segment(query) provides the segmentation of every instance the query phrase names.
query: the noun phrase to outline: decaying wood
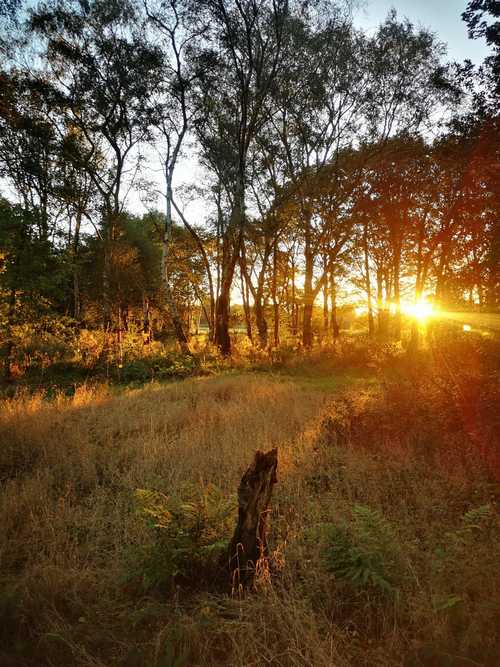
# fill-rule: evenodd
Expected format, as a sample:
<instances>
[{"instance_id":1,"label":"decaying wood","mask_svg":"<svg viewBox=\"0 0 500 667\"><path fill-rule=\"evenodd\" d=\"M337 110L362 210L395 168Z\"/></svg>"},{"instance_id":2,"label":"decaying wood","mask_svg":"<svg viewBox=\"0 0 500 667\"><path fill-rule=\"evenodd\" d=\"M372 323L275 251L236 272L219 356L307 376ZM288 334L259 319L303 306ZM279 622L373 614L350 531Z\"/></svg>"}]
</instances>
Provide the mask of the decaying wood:
<instances>
[{"instance_id":1,"label":"decaying wood","mask_svg":"<svg viewBox=\"0 0 500 667\"><path fill-rule=\"evenodd\" d=\"M238 491L238 503L239 509L238 522L229 549L229 562L233 591L248 587L252 584L257 566L268 554L266 534L266 523L273 487L277 480L276 474L278 461L277 449L273 449L266 453L257 450L253 463L242 477Z\"/></svg>"}]
</instances>

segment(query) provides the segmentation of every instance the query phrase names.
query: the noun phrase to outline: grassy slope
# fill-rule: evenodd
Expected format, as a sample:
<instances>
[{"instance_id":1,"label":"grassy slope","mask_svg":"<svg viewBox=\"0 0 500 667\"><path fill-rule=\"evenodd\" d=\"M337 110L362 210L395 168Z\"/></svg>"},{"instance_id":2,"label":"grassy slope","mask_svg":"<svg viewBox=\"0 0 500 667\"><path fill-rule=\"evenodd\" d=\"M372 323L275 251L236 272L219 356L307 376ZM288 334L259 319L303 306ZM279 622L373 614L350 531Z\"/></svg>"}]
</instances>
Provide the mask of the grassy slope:
<instances>
[{"instance_id":1,"label":"grassy slope","mask_svg":"<svg viewBox=\"0 0 500 667\"><path fill-rule=\"evenodd\" d=\"M200 665L436 665L497 664L499 529L495 516L498 489L478 454L486 435L450 409L450 398L436 379L400 365L388 370L331 366L320 359L275 375L253 373L198 379L115 394L80 388L73 399L46 403L34 397L5 402L0 415L1 526L0 665L53 665L178 667ZM211 581L180 578L170 586L144 590L132 556L137 545L154 545L155 536L133 505L135 489L155 489L172 498L217 485L226 497L234 497L240 477L256 450L279 446L279 483L275 491L271 529L276 573L270 585L263 577L258 591L242 600L232 599ZM389 592L370 582L357 586L328 566L333 547L322 534L331 524L344 527L353 544L369 544L392 588ZM360 523L353 509L360 504L376 512ZM488 507L468 522L467 511Z\"/></svg>"}]
</instances>

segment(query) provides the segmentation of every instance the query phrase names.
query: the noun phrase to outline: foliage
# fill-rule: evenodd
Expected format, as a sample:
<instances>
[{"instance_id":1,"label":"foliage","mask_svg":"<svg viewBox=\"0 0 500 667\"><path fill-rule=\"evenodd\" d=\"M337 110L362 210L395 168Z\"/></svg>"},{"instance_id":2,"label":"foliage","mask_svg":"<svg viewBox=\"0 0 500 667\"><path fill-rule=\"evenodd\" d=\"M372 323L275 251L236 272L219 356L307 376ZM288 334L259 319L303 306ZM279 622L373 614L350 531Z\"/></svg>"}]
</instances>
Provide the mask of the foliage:
<instances>
[{"instance_id":1,"label":"foliage","mask_svg":"<svg viewBox=\"0 0 500 667\"><path fill-rule=\"evenodd\" d=\"M143 382L154 379L160 380L171 378L180 378L187 377L194 374L198 369L197 360L193 357L180 354L176 352L164 352L149 355L127 361L123 366L119 376L123 382Z\"/></svg>"},{"instance_id":2,"label":"foliage","mask_svg":"<svg viewBox=\"0 0 500 667\"><path fill-rule=\"evenodd\" d=\"M327 524L322 527L323 536L326 540L325 560L328 568L339 580L344 580L358 588L368 588L378 589L383 592L392 593L396 592L394 570L396 558L396 550L394 533L391 525L378 511L362 505L354 505L352 512L352 522L347 526L337 526L333 524Z\"/></svg>"},{"instance_id":3,"label":"foliage","mask_svg":"<svg viewBox=\"0 0 500 667\"><path fill-rule=\"evenodd\" d=\"M147 589L154 587L170 586L175 582L198 584L200 580L209 580L217 570L221 556L227 550L235 515L235 504L233 499L226 496L223 491L214 485L209 485L201 489L194 489L183 498L166 496L160 492L138 489L135 495L138 511L155 535L155 540L142 550L142 561L139 566L143 585Z\"/></svg>"}]
</instances>

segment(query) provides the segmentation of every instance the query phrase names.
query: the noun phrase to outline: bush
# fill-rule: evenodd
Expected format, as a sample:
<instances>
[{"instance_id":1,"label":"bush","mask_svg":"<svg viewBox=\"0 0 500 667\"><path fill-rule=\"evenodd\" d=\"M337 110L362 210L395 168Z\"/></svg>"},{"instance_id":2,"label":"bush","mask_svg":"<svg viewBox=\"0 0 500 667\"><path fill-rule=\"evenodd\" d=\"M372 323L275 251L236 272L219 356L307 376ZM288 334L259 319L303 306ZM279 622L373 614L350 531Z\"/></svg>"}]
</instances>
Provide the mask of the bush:
<instances>
[{"instance_id":1,"label":"bush","mask_svg":"<svg viewBox=\"0 0 500 667\"><path fill-rule=\"evenodd\" d=\"M173 497L168 497L160 492L140 489L136 491L135 498L139 513L145 520L154 535L153 541L142 548L136 556L136 562L132 578L140 578L145 589L170 586L176 581L199 583L201 579L211 581L218 570L221 557L228 548L231 531L234 525L235 505L233 499L228 499L219 488L209 484L206 488L191 493L187 500Z\"/></svg>"},{"instance_id":2,"label":"bush","mask_svg":"<svg viewBox=\"0 0 500 667\"><path fill-rule=\"evenodd\" d=\"M194 357L173 353L159 354L132 359L124 364L119 377L124 382L145 382L154 379L182 378L191 376L197 371L198 367L197 361Z\"/></svg>"},{"instance_id":3,"label":"bush","mask_svg":"<svg viewBox=\"0 0 500 667\"><path fill-rule=\"evenodd\" d=\"M337 526L333 524L325 524L322 531L326 540L325 559L327 567L338 579L346 581L358 588L371 588L392 594L396 592L396 583L395 567L397 559L395 540L392 528L388 521L377 511L362 505L356 505L353 509L353 522L347 526Z\"/></svg>"}]
</instances>

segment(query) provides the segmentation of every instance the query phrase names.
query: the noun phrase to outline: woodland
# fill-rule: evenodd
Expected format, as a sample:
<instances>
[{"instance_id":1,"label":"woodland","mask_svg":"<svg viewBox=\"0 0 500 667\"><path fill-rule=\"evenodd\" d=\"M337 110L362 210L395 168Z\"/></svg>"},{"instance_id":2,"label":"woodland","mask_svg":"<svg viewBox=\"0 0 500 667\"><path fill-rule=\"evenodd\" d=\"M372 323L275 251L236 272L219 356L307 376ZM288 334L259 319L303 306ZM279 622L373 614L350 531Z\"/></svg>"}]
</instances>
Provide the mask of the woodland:
<instances>
[{"instance_id":1,"label":"woodland","mask_svg":"<svg viewBox=\"0 0 500 667\"><path fill-rule=\"evenodd\" d=\"M500 659L499 617L500 495L500 11L496 0L472 0L456 11L471 40L482 40L490 49L483 63L452 61L434 30L415 25L393 8L373 31L356 24L354 4L343 0L0 0L0 667L362 666L495 667Z\"/></svg>"}]
</instances>

